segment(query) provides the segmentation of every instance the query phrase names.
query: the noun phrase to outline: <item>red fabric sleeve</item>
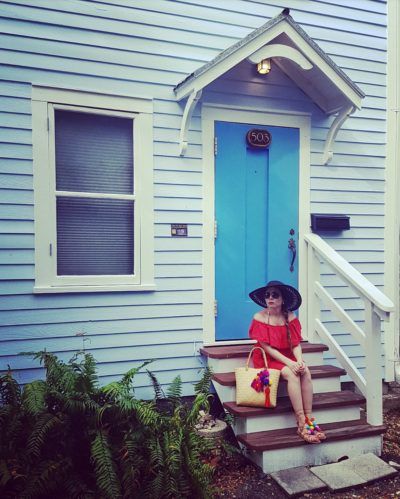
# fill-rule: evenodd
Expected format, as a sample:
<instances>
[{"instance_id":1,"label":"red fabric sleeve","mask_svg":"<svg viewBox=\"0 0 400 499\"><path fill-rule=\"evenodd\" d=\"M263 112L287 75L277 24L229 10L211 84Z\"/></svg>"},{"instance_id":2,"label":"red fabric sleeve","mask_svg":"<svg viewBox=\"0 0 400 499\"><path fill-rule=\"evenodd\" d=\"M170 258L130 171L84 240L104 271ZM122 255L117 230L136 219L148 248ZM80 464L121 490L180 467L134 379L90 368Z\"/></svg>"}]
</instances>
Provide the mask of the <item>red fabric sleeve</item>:
<instances>
[{"instance_id":1,"label":"red fabric sleeve","mask_svg":"<svg viewBox=\"0 0 400 499\"><path fill-rule=\"evenodd\" d=\"M302 341L301 330L301 324L297 317L289 323L289 330L290 328L292 346L294 347L298 345Z\"/></svg>"},{"instance_id":2,"label":"red fabric sleeve","mask_svg":"<svg viewBox=\"0 0 400 499\"><path fill-rule=\"evenodd\" d=\"M254 319L253 319L250 325L249 332L249 338L268 343L270 342L269 328L264 324Z\"/></svg>"}]
</instances>

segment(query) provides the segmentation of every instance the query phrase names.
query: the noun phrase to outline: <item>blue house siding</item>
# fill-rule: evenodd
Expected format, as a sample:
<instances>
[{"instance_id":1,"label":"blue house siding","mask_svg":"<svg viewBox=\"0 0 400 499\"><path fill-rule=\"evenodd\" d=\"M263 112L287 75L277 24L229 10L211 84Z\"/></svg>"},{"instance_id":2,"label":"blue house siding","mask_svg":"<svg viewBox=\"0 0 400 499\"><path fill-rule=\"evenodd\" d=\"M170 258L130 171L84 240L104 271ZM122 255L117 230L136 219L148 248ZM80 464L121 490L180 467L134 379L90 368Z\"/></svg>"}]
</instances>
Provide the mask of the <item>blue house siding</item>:
<instances>
[{"instance_id":1,"label":"blue house siding","mask_svg":"<svg viewBox=\"0 0 400 499\"><path fill-rule=\"evenodd\" d=\"M383 286L384 242L384 198L386 106L386 2L366 0L360 2L299 0L256 2L245 0L220 1L110 0L106 2L69 0L45 1L14 0L0 3L0 158L0 369L10 364L23 384L41 374L41 368L28 358L17 356L18 352L46 348L66 359L83 346L96 357L103 383L116 378L148 357L156 359L150 366L166 384L178 373L183 377L185 393L190 393L201 363L197 350L203 339L202 324L203 283L202 201L203 179L201 109L197 107L190 123L188 151L183 159L177 155L183 105L175 101L173 87L189 74L286 7L290 7L292 16L366 94L362 108L346 121L335 142L333 162L328 166L321 166L321 154L331 121L280 71L271 72L267 83L258 77L249 82L239 65L207 88L203 100L229 103L254 109L274 109L312 113L311 168L311 212L345 213L351 216L352 230L326 240L375 285ZM152 98L154 106L154 162L155 274L157 290L153 293L98 293L47 295L33 295L34 275L34 239L31 93L31 84L86 90L115 95ZM328 269L324 269L324 280L353 318L363 321L360 303ZM364 365L357 346L325 310L321 316L357 365ZM189 238L170 238L170 223L188 223ZM138 376L139 395L149 394L149 381L143 373Z\"/></svg>"}]
</instances>

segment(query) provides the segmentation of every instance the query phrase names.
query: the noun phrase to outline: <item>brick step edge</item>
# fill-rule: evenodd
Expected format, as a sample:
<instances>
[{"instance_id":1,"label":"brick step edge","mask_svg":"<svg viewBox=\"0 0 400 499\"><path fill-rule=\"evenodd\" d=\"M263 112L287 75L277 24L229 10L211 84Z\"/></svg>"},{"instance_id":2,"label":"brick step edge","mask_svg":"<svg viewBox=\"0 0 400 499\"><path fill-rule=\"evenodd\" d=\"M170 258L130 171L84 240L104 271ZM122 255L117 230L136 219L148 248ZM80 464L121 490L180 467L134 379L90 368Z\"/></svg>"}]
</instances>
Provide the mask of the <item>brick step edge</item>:
<instances>
[{"instance_id":1,"label":"brick step edge","mask_svg":"<svg viewBox=\"0 0 400 499\"><path fill-rule=\"evenodd\" d=\"M318 366L309 366L312 378L316 379L321 378L325 378L342 376L346 374L346 371L343 369L335 366L329 365L322 365ZM235 386L235 372L229 372L227 373L214 373L212 376L212 380L224 386ZM282 377L279 382L282 383L287 383Z\"/></svg>"},{"instance_id":2,"label":"brick step edge","mask_svg":"<svg viewBox=\"0 0 400 499\"><path fill-rule=\"evenodd\" d=\"M212 346L200 347L200 353L205 356L210 358L219 359L226 359L231 358L244 357L248 356L251 348L254 344L243 344L239 345ZM327 346L323 344L311 343L304 341L301 344L303 352L308 353L317 352L321 352L329 350Z\"/></svg>"},{"instance_id":3,"label":"brick step edge","mask_svg":"<svg viewBox=\"0 0 400 499\"><path fill-rule=\"evenodd\" d=\"M296 447L304 445L313 445L307 443L301 438L297 434L295 429L280 429L274 430L237 435L238 441L245 445L248 449L259 452L277 449ZM338 441L384 434L386 429L385 425L373 426L362 420L351 421L322 424L322 428L326 434L327 438L326 440L316 445L327 445L331 441Z\"/></svg>"},{"instance_id":4,"label":"brick step edge","mask_svg":"<svg viewBox=\"0 0 400 499\"><path fill-rule=\"evenodd\" d=\"M339 407L362 405L366 402L363 396L348 390L346 391L339 391L324 393L320 393L314 394L313 401L313 406L314 410L319 409L323 409ZM286 397L279 397L277 401L277 407L273 408L252 407L244 406L239 406L234 402L227 402L223 403L223 407L235 416L240 417L272 416L275 414L280 414L294 411L293 410L289 397L285 396Z\"/></svg>"}]
</instances>

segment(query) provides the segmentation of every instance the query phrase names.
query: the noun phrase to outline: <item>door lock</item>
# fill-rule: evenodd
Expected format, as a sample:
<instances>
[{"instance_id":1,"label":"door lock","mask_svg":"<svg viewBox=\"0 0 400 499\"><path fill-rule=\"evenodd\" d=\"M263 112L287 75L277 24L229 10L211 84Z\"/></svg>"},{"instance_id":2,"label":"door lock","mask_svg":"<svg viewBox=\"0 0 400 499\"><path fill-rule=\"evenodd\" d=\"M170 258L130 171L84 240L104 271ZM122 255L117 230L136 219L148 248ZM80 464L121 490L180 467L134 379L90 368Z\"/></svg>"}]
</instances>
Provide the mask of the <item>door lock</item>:
<instances>
[{"instance_id":1,"label":"door lock","mask_svg":"<svg viewBox=\"0 0 400 499\"><path fill-rule=\"evenodd\" d=\"M288 241L288 248L290 251L292 255L289 271L292 272L294 271L294 264L296 257L297 253L295 240L292 236ZM291 229L289 233L293 236L295 232L294 229Z\"/></svg>"}]
</instances>

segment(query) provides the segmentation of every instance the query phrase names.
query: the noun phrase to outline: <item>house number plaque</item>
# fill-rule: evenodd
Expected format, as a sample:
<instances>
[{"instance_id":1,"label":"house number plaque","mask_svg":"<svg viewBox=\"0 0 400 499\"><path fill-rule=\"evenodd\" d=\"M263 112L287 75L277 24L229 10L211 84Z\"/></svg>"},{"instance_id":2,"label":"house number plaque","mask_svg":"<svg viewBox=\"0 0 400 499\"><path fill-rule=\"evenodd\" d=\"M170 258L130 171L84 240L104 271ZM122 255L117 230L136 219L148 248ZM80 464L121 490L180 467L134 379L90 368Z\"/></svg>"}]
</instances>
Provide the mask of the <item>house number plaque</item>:
<instances>
[{"instance_id":1,"label":"house number plaque","mask_svg":"<svg viewBox=\"0 0 400 499\"><path fill-rule=\"evenodd\" d=\"M253 148L267 148L270 146L272 138L270 133L266 130L258 129L252 129L247 132L246 136L246 140L248 145Z\"/></svg>"}]
</instances>

